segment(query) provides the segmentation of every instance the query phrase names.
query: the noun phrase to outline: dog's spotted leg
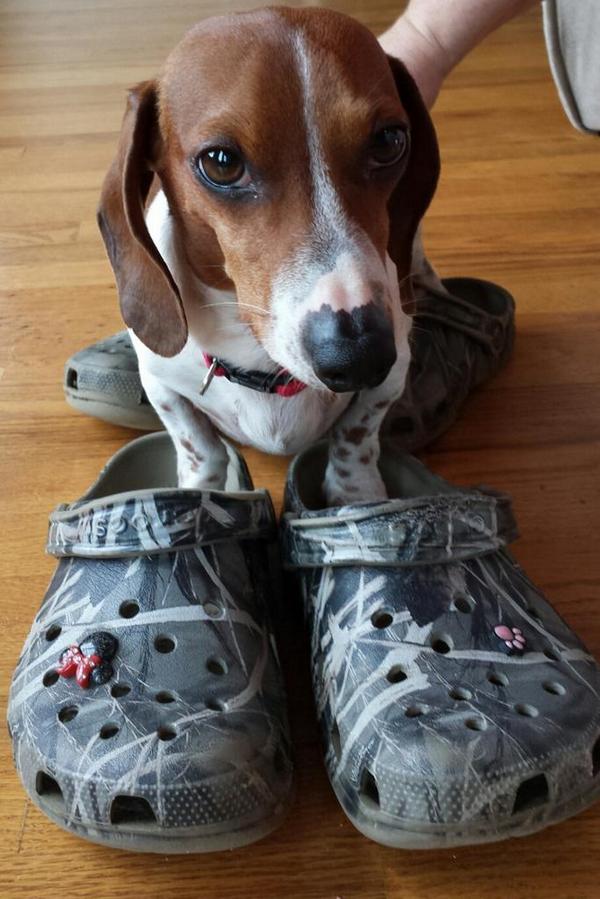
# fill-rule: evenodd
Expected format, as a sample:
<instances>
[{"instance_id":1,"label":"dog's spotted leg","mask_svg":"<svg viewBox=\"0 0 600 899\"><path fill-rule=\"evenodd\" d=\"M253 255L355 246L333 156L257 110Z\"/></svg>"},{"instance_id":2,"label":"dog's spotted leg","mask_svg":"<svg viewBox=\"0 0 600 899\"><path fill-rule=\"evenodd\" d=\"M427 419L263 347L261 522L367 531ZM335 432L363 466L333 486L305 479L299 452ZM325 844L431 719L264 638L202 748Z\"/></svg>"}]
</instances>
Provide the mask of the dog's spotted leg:
<instances>
[{"instance_id":1,"label":"dog's spotted leg","mask_svg":"<svg viewBox=\"0 0 600 899\"><path fill-rule=\"evenodd\" d=\"M167 387L156 378L146 375L143 379L143 385L148 397L172 439L176 449L177 459L178 485L183 488L204 489L224 489L228 464L228 455L224 444L208 417L193 405L189 400Z\"/></svg>"},{"instance_id":2,"label":"dog's spotted leg","mask_svg":"<svg viewBox=\"0 0 600 899\"><path fill-rule=\"evenodd\" d=\"M362 391L334 426L330 435L329 457L323 487L328 506L339 506L362 501L387 499L387 492L378 468L380 450L379 441L380 427L390 406L402 393L409 360L404 356L400 356L383 383L376 388Z\"/></svg>"},{"instance_id":3,"label":"dog's spotted leg","mask_svg":"<svg viewBox=\"0 0 600 899\"><path fill-rule=\"evenodd\" d=\"M361 391L333 427L330 433L329 456L323 484L323 489L328 506L338 506L363 501L375 501L387 498L387 492L378 467L380 453L379 434L381 425L391 404L402 395L410 362L410 353L408 338L412 322L403 310L396 270L392 262L388 259L388 281L392 298L390 309L393 321L394 336L397 352L397 358L384 381L377 387Z\"/></svg>"}]
</instances>

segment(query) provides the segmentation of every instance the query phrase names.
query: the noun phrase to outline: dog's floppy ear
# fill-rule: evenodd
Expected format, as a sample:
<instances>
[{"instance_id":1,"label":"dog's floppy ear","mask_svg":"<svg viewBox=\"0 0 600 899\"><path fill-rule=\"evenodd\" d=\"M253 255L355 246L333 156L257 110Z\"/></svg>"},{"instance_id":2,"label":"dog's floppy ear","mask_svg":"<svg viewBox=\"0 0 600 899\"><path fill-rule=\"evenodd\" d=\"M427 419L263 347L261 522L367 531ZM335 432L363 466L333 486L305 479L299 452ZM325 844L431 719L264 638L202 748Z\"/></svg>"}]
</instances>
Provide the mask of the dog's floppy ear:
<instances>
[{"instance_id":1,"label":"dog's floppy ear","mask_svg":"<svg viewBox=\"0 0 600 899\"><path fill-rule=\"evenodd\" d=\"M159 136L156 85L152 82L143 82L130 92L121 130L117 154L104 180L98 214L98 223L116 279L123 318L145 345L161 356L173 356L183 348L187 339L187 323L178 288L150 236L145 223L144 208L154 175L153 160L159 148Z\"/></svg>"},{"instance_id":2,"label":"dog's floppy ear","mask_svg":"<svg viewBox=\"0 0 600 899\"><path fill-rule=\"evenodd\" d=\"M403 64L398 60L388 56L388 61L392 70L400 100L409 118L411 141L407 166L389 200L390 230L388 252L396 266L404 297L410 302L412 295L410 280L413 241L418 227L433 197L439 176L440 163L437 139L433 124L415 82Z\"/></svg>"}]
</instances>

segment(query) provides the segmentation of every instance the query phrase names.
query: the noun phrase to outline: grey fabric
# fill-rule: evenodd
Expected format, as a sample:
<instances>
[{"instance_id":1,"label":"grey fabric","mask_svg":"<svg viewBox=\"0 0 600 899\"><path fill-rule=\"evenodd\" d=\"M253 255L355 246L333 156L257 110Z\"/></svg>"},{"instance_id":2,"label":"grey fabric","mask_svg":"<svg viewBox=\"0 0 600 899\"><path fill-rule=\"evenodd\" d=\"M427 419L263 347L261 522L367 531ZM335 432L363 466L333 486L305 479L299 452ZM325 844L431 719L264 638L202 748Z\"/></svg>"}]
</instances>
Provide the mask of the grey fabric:
<instances>
[{"instance_id":1,"label":"grey fabric","mask_svg":"<svg viewBox=\"0 0 600 899\"><path fill-rule=\"evenodd\" d=\"M401 563L390 564L381 506L363 503L336 509L317 509L318 496L304 488L309 479L319 484L326 462L326 446L317 446L299 456L290 467L281 530L283 560L303 599L310 632L315 701L326 748L326 765L334 790L351 821L367 836L390 846L424 848L490 841L533 832L579 811L600 797L600 672L597 663L503 546L515 533L506 498L502 501L503 518L493 516L493 498L479 490L457 489L428 472L421 464L385 443L381 468L391 495L388 540L394 556L404 547ZM345 563L329 564L332 539L340 530L347 547L353 530L354 546ZM296 535L310 530L310 559ZM422 564L421 549L428 547L431 534L433 552L429 564ZM459 515L448 514L455 500ZM445 552L438 537L447 534ZM489 537L478 546L477 533ZM317 549L320 532L323 536L323 550ZM466 537L470 553L461 552Z\"/></svg>"},{"instance_id":2,"label":"grey fabric","mask_svg":"<svg viewBox=\"0 0 600 899\"><path fill-rule=\"evenodd\" d=\"M275 519L267 494L253 490L242 461L233 459L236 493L175 490L156 475L175 471L175 452L166 433L140 437L119 453L84 500L64 507L51 521L49 550L62 556L13 675L8 714L16 765L30 798L59 825L91 840L123 848L170 853L230 848L255 840L279 824L290 802L292 771L284 692L269 614L279 580L274 551ZM102 662L99 681L82 688L74 676L58 676L70 647L91 658L90 645L98 645L117 644ZM103 485L118 483L137 456L143 496L102 496ZM163 465L146 465L162 456Z\"/></svg>"},{"instance_id":3,"label":"grey fabric","mask_svg":"<svg viewBox=\"0 0 600 899\"><path fill-rule=\"evenodd\" d=\"M595 134L600 134L600 3L596 0L544 0L542 5L544 30L551 69L564 110L573 126L582 131Z\"/></svg>"}]
</instances>

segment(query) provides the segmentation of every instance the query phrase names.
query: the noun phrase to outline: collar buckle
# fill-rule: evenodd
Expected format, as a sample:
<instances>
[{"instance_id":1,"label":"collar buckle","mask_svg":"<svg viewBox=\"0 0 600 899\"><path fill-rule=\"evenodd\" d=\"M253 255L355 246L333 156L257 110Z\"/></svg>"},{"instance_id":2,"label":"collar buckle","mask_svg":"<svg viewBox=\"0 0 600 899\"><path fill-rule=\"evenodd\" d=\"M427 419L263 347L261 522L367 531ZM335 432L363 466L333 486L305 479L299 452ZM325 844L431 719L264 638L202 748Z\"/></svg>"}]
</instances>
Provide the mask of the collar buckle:
<instances>
[{"instance_id":1,"label":"collar buckle","mask_svg":"<svg viewBox=\"0 0 600 899\"><path fill-rule=\"evenodd\" d=\"M204 378L200 386L199 391L200 396L204 395L208 389L215 375L216 370L218 365L218 361L215 356L212 361Z\"/></svg>"}]
</instances>

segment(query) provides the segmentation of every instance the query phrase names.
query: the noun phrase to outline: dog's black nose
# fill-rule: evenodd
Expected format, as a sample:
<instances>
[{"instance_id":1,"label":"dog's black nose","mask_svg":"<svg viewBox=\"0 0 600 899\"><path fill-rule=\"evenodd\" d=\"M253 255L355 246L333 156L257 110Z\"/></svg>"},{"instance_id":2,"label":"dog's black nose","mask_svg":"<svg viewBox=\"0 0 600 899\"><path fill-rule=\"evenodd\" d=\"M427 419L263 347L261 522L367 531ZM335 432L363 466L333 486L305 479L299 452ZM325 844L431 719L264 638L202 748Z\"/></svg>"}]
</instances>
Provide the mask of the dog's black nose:
<instances>
[{"instance_id":1,"label":"dog's black nose","mask_svg":"<svg viewBox=\"0 0 600 899\"><path fill-rule=\"evenodd\" d=\"M377 386L385 379L396 359L396 351L392 323L381 308L371 302L348 311L342 310L334 311L330 305L322 304L320 311L307 313L302 332L302 342L318 378L333 392L353 392Z\"/></svg>"}]
</instances>

